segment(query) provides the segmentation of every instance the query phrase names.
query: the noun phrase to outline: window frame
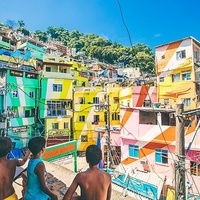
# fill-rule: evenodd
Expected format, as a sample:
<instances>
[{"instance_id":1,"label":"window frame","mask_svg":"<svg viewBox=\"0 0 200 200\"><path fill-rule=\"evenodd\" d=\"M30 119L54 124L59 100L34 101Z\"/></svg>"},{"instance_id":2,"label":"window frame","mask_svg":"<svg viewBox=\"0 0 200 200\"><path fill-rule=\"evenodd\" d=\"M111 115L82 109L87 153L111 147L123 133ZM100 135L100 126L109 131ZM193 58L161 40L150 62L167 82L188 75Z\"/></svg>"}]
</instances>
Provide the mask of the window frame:
<instances>
[{"instance_id":1,"label":"window frame","mask_svg":"<svg viewBox=\"0 0 200 200\"><path fill-rule=\"evenodd\" d=\"M139 147L140 146L136 145L129 144L129 157L135 158L139 159Z\"/></svg>"},{"instance_id":2,"label":"window frame","mask_svg":"<svg viewBox=\"0 0 200 200\"><path fill-rule=\"evenodd\" d=\"M14 98L18 98L19 96L18 90L13 90L12 93L12 97Z\"/></svg>"},{"instance_id":3,"label":"window frame","mask_svg":"<svg viewBox=\"0 0 200 200\"><path fill-rule=\"evenodd\" d=\"M52 130L58 130L59 128L59 124L57 123L52 123Z\"/></svg>"},{"instance_id":4,"label":"window frame","mask_svg":"<svg viewBox=\"0 0 200 200\"><path fill-rule=\"evenodd\" d=\"M85 122L85 116L84 115L80 115L79 118L79 122Z\"/></svg>"},{"instance_id":5,"label":"window frame","mask_svg":"<svg viewBox=\"0 0 200 200\"><path fill-rule=\"evenodd\" d=\"M191 105L191 98L182 98L181 100L183 103L185 108L186 107L190 107Z\"/></svg>"},{"instance_id":6,"label":"window frame","mask_svg":"<svg viewBox=\"0 0 200 200\"><path fill-rule=\"evenodd\" d=\"M186 58L186 50L180 50L182 51L177 51L176 54L176 59L179 60Z\"/></svg>"},{"instance_id":7,"label":"window frame","mask_svg":"<svg viewBox=\"0 0 200 200\"><path fill-rule=\"evenodd\" d=\"M168 165L169 161L167 160L169 160L168 155L168 150L162 149L156 149L155 152L155 161L157 164L161 164Z\"/></svg>"},{"instance_id":8,"label":"window frame","mask_svg":"<svg viewBox=\"0 0 200 200\"><path fill-rule=\"evenodd\" d=\"M62 84L54 84L52 85L53 89L53 92L62 92Z\"/></svg>"},{"instance_id":9,"label":"window frame","mask_svg":"<svg viewBox=\"0 0 200 200\"><path fill-rule=\"evenodd\" d=\"M177 74L172 74L172 82L179 82L180 80L180 73L175 73ZM177 76L178 76L178 77L177 78Z\"/></svg>"}]
</instances>

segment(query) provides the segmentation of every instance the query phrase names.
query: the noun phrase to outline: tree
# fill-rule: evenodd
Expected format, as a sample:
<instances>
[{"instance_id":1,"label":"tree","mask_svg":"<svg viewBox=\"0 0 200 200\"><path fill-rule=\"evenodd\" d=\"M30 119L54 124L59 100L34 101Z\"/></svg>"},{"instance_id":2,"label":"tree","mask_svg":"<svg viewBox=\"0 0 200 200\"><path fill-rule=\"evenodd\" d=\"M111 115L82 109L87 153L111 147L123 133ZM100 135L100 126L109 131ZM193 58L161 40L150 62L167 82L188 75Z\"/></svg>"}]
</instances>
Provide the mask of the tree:
<instances>
[{"instance_id":1,"label":"tree","mask_svg":"<svg viewBox=\"0 0 200 200\"><path fill-rule=\"evenodd\" d=\"M20 28L26 27L25 26L25 24L23 20L18 20L18 24Z\"/></svg>"},{"instance_id":2,"label":"tree","mask_svg":"<svg viewBox=\"0 0 200 200\"><path fill-rule=\"evenodd\" d=\"M39 38L39 40L45 42L43 43L47 42L48 39L47 34L46 32L43 32L39 30L36 30L34 34L35 36Z\"/></svg>"},{"instance_id":3,"label":"tree","mask_svg":"<svg viewBox=\"0 0 200 200\"><path fill-rule=\"evenodd\" d=\"M31 34L29 30L23 27L21 27L17 29L17 31L21 31L25 36L30 36Z\"/></svg>"},{"instance_id":4,"label":"tree","mask_svg":"<svg viewBox=\"0 0 200 200\"><path fill-rule=\"evenodd\" d=\"M7 19L6 22L6 26L7 26L12 29L17 25L16 21L15 20Z\"/></svg>"}]
</instances>

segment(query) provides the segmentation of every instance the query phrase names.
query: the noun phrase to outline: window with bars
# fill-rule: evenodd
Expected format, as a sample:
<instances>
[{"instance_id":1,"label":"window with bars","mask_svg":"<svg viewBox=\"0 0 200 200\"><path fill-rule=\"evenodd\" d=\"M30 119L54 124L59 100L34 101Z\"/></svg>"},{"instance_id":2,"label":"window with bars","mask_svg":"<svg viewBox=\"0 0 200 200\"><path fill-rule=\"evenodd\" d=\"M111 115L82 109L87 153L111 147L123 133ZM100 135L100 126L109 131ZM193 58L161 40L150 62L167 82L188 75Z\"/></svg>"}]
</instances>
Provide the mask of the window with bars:
<instances>
[{"instance_id":1,"label":"window with bars","mask_svg":"<svg viewBox=\"0 0 200 200\"><path fill-rule=\"evenodd\" d=\"M119 120L119 113L118 112L114 112L113 114L112 112L112 120Z\"/></svg>"},{"instance_id":2,"label":"window with bars","mask_svg":"<svg viewBox=\"0 0 200 200\"><path fill-rule=\"evenodd\" d=\"M200 163L195 162L191 161L190 162L190 170L191 174L195 175L196 176L200 176Z\"/></svg>"},{"instance_id":3,"label":"window with bars","mask_svg":"<svg viewBox=\"0 0 200 200\"><path fill-rule=\"evenodd\" d=\"M93 97L93 103L95 104L99 104L100 102L99 97Z\"/></svg>"},{"instance_id":4,"label":"window with bars","mask_svg":"<svg viewBox=\"0 0 200 200\"><path fill-rule=\"evenodd\" d=\"M191 106L191 98L183 98L181 99L185 107Z\"/></svg>"},{"instance_id":5,"label":"window with bars","mask_svg":"<svg viewBox=\"0 0 200 200\"><path fill-rule=\"evenodd\" d=\"M47 116L56 116L60 115L64 116L62 115L67 115L66 109L65 108L66 102L62 101L47 101Z\"/></svg>"}]
</instances>

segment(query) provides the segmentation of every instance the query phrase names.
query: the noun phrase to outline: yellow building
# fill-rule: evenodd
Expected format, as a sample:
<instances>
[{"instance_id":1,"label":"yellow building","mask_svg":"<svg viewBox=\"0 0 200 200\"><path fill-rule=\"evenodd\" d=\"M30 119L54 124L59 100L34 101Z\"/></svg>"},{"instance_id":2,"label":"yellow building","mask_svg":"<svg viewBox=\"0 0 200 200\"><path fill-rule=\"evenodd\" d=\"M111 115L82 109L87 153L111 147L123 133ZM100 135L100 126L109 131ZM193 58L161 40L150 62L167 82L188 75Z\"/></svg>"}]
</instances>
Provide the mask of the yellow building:
<instances>
[{"instance_id":1,"label":"yellow building","mask_svg":"<svg viewBox=\"0 0 200 200\"><path fill-rule=\"evenodd\" d=\"M158 79L157 84L158 82L158 101L165 106L171 107L177 103L183 102L185 110L193 109L197 107L197 102L199 101L198 96L199 89L198 88L198 80L200 80L200 76L199 67L200 67L199 62L200 42L196 40L196 39L192 37L188 37L177 41L170 42L170 43L158 46L155 48L156 52L156 70Z\"/></svg>"},{"instance_id":2,"label":"yellow building","mask_svg":"<svg viewBox=\"0 0 200 200\"><path fill-rule=\"evenodd\" d=\"M74 139L78 140L78 150L81 151L85 151L88 145L92 144L96 144L97 138L98 127L101 126L105 126L105 101L104 97L106 93L107 92L103 91L101 87L75 87L74 90L74 116L73 118L74 122L73 133Z\"/></svg>"},{"instance_id":3,"label":"yellow building","mask_svg":"<svg viewBox=\"0 0 200 200\"><path fill-rule=\"evenodd\" d=\"M45 55L43 62L42 71L41 87L40 112L40 117L43 122L45 135L48 137L48 145L59 143L70 140L71 134L71 119L73 115L72 108L72 101L73 97L72 94L73 88L72 84L74 79L72 75L71 70L72 65L67 61L69 60L56 56L49 56Z\"/></svg>"}]
</instances>

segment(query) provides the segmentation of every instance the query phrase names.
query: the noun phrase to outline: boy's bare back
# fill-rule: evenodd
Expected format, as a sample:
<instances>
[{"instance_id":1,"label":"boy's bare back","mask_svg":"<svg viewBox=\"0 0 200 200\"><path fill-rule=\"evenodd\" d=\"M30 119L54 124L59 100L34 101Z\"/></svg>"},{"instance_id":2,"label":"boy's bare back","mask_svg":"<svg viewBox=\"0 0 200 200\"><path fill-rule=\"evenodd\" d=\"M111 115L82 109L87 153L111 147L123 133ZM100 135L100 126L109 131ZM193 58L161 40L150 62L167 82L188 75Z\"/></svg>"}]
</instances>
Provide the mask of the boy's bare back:
<instances>
[{"instance_id":1,"label":"boy's bare back","mask_svg":"<svg viewBox=\"0 0 200 200\"><path fill-rule=\"evenodd\" d=\"M78 185L80 186L81 190L81 199L88 200L103 200L110 199L110 197L107 197L110 195L111 191L111 176L107 173L97 168L94 168L78 174L77 177Z\"/></svg>"},{"instance_id":2,"label":"boy's bare back","mask_svg":"<svg viewBox=\"0 0 200 200\"><path fill-rule=\"evenodd\" d=\"M12 185L16 169L16 166L18 165L18 161L17 159L9 160L5 159L7 158L0 158L0 191L0 200L2 200L8 197L14 193L14 189Z\"/></svg>"}]
</instances>

